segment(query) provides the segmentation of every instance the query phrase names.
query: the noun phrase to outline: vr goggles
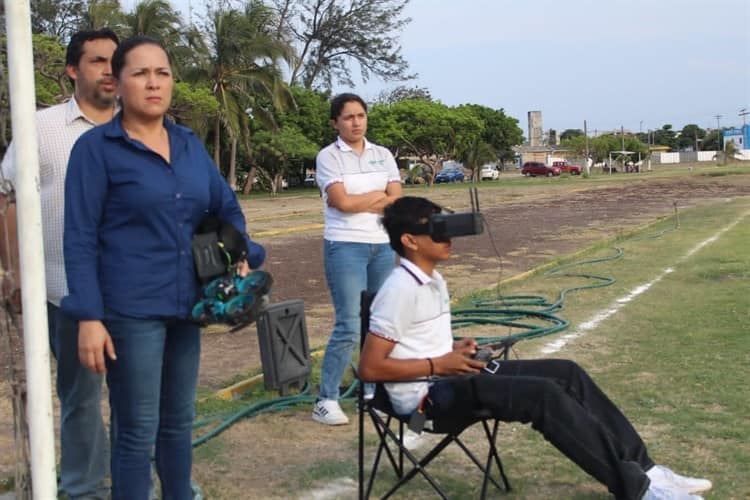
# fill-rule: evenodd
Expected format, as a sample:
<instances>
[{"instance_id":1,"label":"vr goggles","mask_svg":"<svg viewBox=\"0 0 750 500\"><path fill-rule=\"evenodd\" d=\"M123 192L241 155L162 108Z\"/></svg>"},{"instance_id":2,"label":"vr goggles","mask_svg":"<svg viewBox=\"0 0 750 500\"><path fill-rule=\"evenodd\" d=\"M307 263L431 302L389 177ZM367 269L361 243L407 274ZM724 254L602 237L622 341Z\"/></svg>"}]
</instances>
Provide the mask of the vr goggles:
<instances>
[{"instance_id":1,"label":"vr goggles","mask_svg":"<svg viewBox=\"0 0 750 500\"><path fill-rule=\"evenodd\" d=\"M419 235L429 235L434 242L446 242L455 237L481 234L483 231L483 223L482 216L479 210L478 193L476 188L470 188L471 212L466 212L456 213L447 209L442 208L449 213L436 213L431 215L429 221L414 226L409 230L412 234Z\"/></svg>"}]
</instances>

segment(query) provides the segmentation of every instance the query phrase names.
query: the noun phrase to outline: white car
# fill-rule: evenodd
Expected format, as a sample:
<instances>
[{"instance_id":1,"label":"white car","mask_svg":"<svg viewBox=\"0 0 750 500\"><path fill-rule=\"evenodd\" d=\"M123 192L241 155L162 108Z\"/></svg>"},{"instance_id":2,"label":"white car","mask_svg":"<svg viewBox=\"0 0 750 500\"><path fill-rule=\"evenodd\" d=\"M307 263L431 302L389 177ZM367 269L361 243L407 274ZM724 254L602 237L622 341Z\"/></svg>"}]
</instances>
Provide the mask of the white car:
<instances>
[{"instance_id":1,"label":"white car","mask_svg":"<svg viewBox=\"0 0 750 500\"><path fill-rule=\"evenodd\" d=\"M480 176L481 180L495 180L499 179L499 171L495 165L487 164L489 165L484 165L481 169Z\"/></svg>"}]
</instances>

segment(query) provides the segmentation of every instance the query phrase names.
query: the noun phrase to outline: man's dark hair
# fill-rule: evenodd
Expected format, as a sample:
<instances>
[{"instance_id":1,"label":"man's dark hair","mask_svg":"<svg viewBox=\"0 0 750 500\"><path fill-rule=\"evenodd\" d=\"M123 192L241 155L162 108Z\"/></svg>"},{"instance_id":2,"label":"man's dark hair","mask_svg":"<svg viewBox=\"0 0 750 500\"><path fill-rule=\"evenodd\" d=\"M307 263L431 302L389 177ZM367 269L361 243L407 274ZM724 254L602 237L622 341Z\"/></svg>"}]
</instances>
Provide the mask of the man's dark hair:
<instances>
[{"instance_id":1,"label":"man's dark hair","mask_svg":"<svg viewBox=\"0 0 750 500\"><path fill-rule=\"evenodd\" d=\"M404 255L404 248L401 242L401 236L406 233L413 233L417 227L425 225L429 220L430 216L441 212L441 207L425 198L406 196L398 199L391 204L385 207L382 222L388 234L390 240L390 244L394 251L403 257Z\"/></svg>"},{"instance_id":2,"label":"man's dark hair","mask_svg":"<svg viewBox=\"0 0 750 500\"><path fill-rule=\"evenodd\" d=\"M89 30L76 32L71 38L66 51L66 66L78 66L83 53L83 46L85 42L101 39L111 39L116 45L119 44L119 39L115 32L108 28L104 28L97 30Z\"/></svg>"},{"instance_id":3,"label":"man's dark hair","mask_svg":"<svg viewBox=\"0 0 750 500\"><path fill-rule=\"evenodd\" d=\"M153 45L162 49L167 56L169 65L172 66L172 59L169 53L161 42L151 37L143 35L138 35L124 40L119 44L112 57L112 73L115 78L119 79L122 70L124 66L127 53L136 48L142 45Z\"/></svg>"},{"instance_id":4,"label":"man's dark hair","mask_svg":"<svg viewBox=\"0 0 750 500\"><path fill-rule=\"evenodd\" d=\"M335 121L341 114L346 103L351 102L359 102L367 113L367 105L361 97L352 93L343 93L332 98L330 110L330 119Z\"/></svg>"}]
</instances>

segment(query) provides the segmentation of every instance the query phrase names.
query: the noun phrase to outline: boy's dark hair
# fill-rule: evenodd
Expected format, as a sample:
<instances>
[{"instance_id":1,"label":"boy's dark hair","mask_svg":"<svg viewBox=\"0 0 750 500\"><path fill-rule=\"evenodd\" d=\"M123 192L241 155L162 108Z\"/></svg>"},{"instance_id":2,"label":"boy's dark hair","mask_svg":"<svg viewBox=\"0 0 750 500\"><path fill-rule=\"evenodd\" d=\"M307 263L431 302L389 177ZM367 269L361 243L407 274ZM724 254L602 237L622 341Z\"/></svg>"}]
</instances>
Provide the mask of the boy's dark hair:
<instances>
[{"instance_id":1,"label":"boy's dark hair","mask_svg":"<svg viewBox=\"0 0 750 500\"><path fill-rule=\"evenodd\" d=\"M390 240L390 244L394 251L403 257L404 255L404 248L401 242L401 236L406 233L412 233L418 226L423 225L429 221L430 216L441 212L441 207L425 198L406 196L398 199L391 204L385 207L382 222L388 234Z\"/></svg>"},{"instance_id":2,"label":"boy's dark hair","mask_svg":"<svg viewBox=\"0 0 750 500\"><path fill-rule=\"evenodd\" d=\"M119 43L119 39L115 32L108 28L104 28L97 30L88 30L76 32L71 38L66 50L66 66L78 66L83 53L83 46L85 42L101 39L111 39L117 46Z\"/></svg>"},{"instance_id":3,"label":"boy's dark hair","mask_svg":"<svg viewBox=\"0 0 750 500\"><path fill-rule=\"evenodd\" d=\"M119 79L120 74L124 66L127 53L136 48L142 45L154 45L162 49L167 56L170 67L172 66L172 59L169 53L161 42L151 37L144 35L137 35L123 41L119 44L112 57L112 73L115 78Z\"/></svg>"},{"instance_id":4,"label":"boy's dark hair","mask_svg":"<svg viewBox=\"0 0 750 500\"><path fill-rule=\"evenodd\" d=\"M335 121L341 114L346 103L351 102L359 102L367 113L367 105L361 97L352 93L343 93L338 95L331 99L330 115L330 119Z\"/></svg>"}]
</instances>

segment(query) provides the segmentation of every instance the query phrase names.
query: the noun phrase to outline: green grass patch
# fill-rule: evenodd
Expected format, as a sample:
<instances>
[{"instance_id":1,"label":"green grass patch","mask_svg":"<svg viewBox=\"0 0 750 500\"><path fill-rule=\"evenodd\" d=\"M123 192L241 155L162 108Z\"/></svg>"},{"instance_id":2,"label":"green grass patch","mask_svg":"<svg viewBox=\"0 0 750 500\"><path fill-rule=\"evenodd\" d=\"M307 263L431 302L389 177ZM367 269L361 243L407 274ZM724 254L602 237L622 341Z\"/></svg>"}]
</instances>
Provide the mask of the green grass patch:
<instances>
[{"instance_id":1,"label":"green grass patch","mask_svg":"<svg viewBox=\"0 0 750 500\"><path fill-rule=\"evenodd\" d=\"M743 168L739 168L725 169L723 170L707 172L700 174L707 177L720 177L734 175L747 175L747 168Z\"/></svg>"},{"instance_id":2,"label":"green grass patch","mask_svg":"<svg viewBox=\"0 0 750 500\"><path fill-rule=\"evenodd\" d=\"M617 281L613 286L596 290L593 298L585 291L567 301L563 314L572 319L572 328L634 289L663 275L650 289L635 298L597 328L567 347L559 356L575 358L590 370L598 382L625 411L642 434L654 459L686 473L712 478L716 487L706 498L750 498L750 487L745 479L750 453L747 437L750 433L750 386L750 298L747 285L750 266L750 216L697 251L696 247L750 210L750 202L744 201L703 207L681 214L680 228L655 239L622 238L618 243L626 251L622 259L592 266L600 274L612 275ZM549 281L544 276L535 276L528 281L513 287L513 291L529 287L551 293L566 280L562 276ZM543 464L545 452L543 447L531 446L532 453ZM666 221L643 231L644 236L659 229ZM533 342L537 347L551 339L541 339Z\"/></svg>"},{"instance_id":3,"label":"green grass patch","mask_svg":"<svg viewBox=\"0 0 750 500\"><path fill-rule=\"evenodd\" d=\"M719 231L750 211L750 199L699 207L680 214L680 229L666 231L675 224L672 218L663 219L635 234L628 234L611 243L624 249L623 258L589 265L586 271L615 278L613 286L570 294L561 313L572 322L572 329L644 284L654 282L650 288L620 307L617 313L555 355L574 359L583 365L630 418L643 437L653 458L684 473L713 479L715 487L705 498L749 498L750 488L746 479L750 456L750 384L750 295L747 287L750 265L750 216L719 235ZM503 424L498 443L516 498L608 498L605 489L554 450L539 434L520 424ZM435 475L453 498L476 498L480 482L467 460L457 453L441 457L434 467ZM527 280L502 286L502 293L539 293L553 300L562 288L576 284L581 278L537 274ZM539 348L557 336L519 343L518 350L521 357L539 357ZM429 487L419 478L403 494L409 498L432 498ZM575 258L581 260L609 252L599 244ZM458 303L464 305L493 291L466 296ZM699 245L718 234L715 241ZM482 438L477 436L473 445L481 444ZM565 272L584 271L573 267Z\"/></svg>"},{"instance_id":4,"label":"green grass patch","mask_svg":"<svg viewBox=\"0 0 750 500\"><path fill-rule=\"evenodd\" d=\"M587 283L585 278L543 274L552 266L612 255L614 246L623 248L622 258L565 269L565 273L590 273L615 279L611 286L567 294L561 316L570 321L572 330L615 303L620 309L597 327L569 344L555 356L575 359L590 371L596 380L629 417L643 437L653 458L683 473L711 478L716 486L705 498L750 498L750 486L746 478L750 462L750 384L750 296L747 285L750 274L750 215L723 233L719 232L750 211L750 198L702 206L679 213L679 229L673 217L665 217L640 230L624 233L549 264L523 281L508 282L495 290L476 291L459 299L454 308L470 307L472 301L496 294L539 294L554 302L562 289ZM516 498L556 498L607 499L606 489L581 471L526 425L502 424L498 445ZM290 471L281 491L294 492L322 486L341 477L356 478L356 438L352 438L350 456L344 459L311 458L310 467ZM477 498L482 481L472 465L458 450L447 449L434 465L433 472L452 498ZM277 396L258 388L238 400L227 402L208 397L198 407L199 418L241 410L244 406ZM212 441L196 450L196 459L221 467L222 439ZM515 350L521 358L540 357L540 348L563 333L519 343ZM431 489L419 478L403 492L402 498L435 498ZM517 178L511 187L495 182L488 189L533 189L534 182L548 180ZM647 282L653 285L625 304L616 302ZM467 186L410 187L430 193ZM472 429L468 441L481 449L483 437ZM632 182L592 176L587 182ZM349 417L356 417L353 402L343 403ZM319 363L315 363L311 383L319 382ZM665 173L690 179L686 169ZM634 179L638 176L618 174L610 177ZM379 482L375 492L383 494L386 487ZM571 178L563 182L581 182Z\"/></svg>"}]
</instances>

